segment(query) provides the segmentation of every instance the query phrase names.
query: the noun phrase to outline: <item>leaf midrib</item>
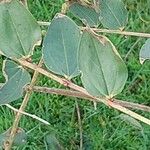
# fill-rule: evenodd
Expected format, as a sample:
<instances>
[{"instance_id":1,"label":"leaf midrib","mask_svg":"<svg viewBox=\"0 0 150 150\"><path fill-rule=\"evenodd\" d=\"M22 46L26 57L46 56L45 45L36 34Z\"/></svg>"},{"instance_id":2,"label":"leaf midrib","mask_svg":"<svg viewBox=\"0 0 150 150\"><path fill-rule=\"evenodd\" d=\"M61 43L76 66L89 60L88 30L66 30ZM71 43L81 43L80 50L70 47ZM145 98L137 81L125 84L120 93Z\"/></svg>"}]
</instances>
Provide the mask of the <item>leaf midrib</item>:
<instances>
[{"instance_id":1,"label":"leaf midrib","mask_svg":"<svg viewBox=\"0 0 150 150\"><path fill-rule=\"evenodd\" d=\"M11 94L6 96L3 100L3 104L4 102L5 101L9 101L7 99L11 99L12 95L16 92L13 92ZM8 82L14 78L16 77L16 76L20 71L19 69L8 81ZM23 73L23 70L21 73L21 77L20 77L18 82L19 84ZM18 88L15 88L15 91L17 90L18 92ZM7 84L6 82L4 86ZM19 87L18 85L17 87ZM10 97L11 98L9 98L9 97ZM1 102L0 101L0 103L1 103Z\"/></svg>"},{"instance_id":2,"label":"leaf midrib","mask_svg":"<svg viewBox=\"0 0 150 150\"><path fill-rule=\"evenodd\" d=\"M14 23L10 12L9 11L8 9L8 13L12 22L13 25L16 32L17 37L20 44L22 48L24 55L23 55L19 53L21 56L25 56L26 54L26 52L22 42L19 34L16 27L15 23Z\"/></svg>"},{"instance_id":3,"label":"leaf midrib","mask_svg":"<svg viewBox=\"0 0 150 150\"><path fill-rule=\"evenodd\" d=\"M61 25L59 24L60 29L60 33L62 38L63 49L64 53L66 66L67 72L67 76L71 75L69 73L68 59L67 56L67 52L66 48L63 34Z\"/></svg>"},{"instance_id":4,"label":"leaf midrib","mask_svg":"<svg viewBox=\"0 0 150 150\"><path fill-rule=\"evenodd\" d=\"M101 62L98 56L99 56L98 53L94 40L92 39L93 44L96 51L97 56L96 54L98 61L98 62L100 65L100 67L99 67L101 70L104 81L106 88L107 95L109 96L109 93L106 80L104 74L104 72L102 68ZM96 40L97 40L97 39L96 38ZM99 42L99 41L98 40L98 42Z\"/></svg>"},{"instance_id":5,"label":"leaf midrib","mask_svg":"<svg viewBox=\"0 0 150 150\"><path fill-rule=\"evenodd\" d=\"M114 13L111 9L109 5L105 2L105 4L108 8L118 23L120 27L122 26L120 22Z\"/></svg>"},{"instance_id":6,"label":"leaf midrib","mask_svg":"<svg viewBox=\"0 0 150 150\"><path fill-rule=\"evenodd\" d=\"M95 25L95 22L94 19L92 19L92 17L89 16L87 15L86 15L86 13L84 13L84 11L82 11L82 9L80 8L79 8L80 6L78 7L78 6L76 6L79 12L79 11L84 15L93 23L93 25ZM97 21L96 21L96 25L97 25ZM94 18L94 17L93 18ZM81 18L82 19L82 18Z\"/></svg>"}]
</instances>

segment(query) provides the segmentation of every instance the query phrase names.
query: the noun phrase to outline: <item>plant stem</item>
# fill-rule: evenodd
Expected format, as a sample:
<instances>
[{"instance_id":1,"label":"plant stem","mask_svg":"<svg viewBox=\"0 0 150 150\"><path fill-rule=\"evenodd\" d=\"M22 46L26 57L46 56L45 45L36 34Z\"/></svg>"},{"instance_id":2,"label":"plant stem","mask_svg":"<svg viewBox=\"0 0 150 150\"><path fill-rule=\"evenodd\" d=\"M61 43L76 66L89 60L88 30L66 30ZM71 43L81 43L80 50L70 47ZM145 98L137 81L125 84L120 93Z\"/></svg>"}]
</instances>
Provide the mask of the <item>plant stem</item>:
<instances>
[{"instance_id":1,"label":"plant stem","mask_svg":"<svg viewBox=\"0 0 150 150\"><path fill-rule=\"evenodd\" d=\"M147 124L150 125L150 120L132 111L124 107L117 104L118 103L112 102L110 100L109 104L110 106L128 115L134 118Z\"/></svg>"},{"instance_id":2,"label":"plant stem","mask_svg":"<svg viewBox=\"0 0 150 150\"><path fill-rule=\"evenodd\" d=\"M27 0L20 0L27 9L28 9L28 7Z\"/></svg>"},{"instance_id":3,"label":"plant stem","mask_svg":"<svg viewBox=\"0 0 150 150\"><path fill-rule=\"evenodd\" d=\"M15 60L23 66L25 66L42 74L60 83L61 84L62 84L67 87L71 87L70 88L80 92L87 95L88 96L93 97L91 98L98 100L96 101L101 102L108 106L110 106L121 111L122 112L126 113L126 114L131 116L132 117L137 119L149 125L150 125L150 120L130 110L124 107L119 105L119 104L113 102L104 97L98 97L98 98L91 95L83 88L77 85L66 79L62 78L59 77L46 70L45 70L42 68L27 61L22 59L18 59L20 60Z\"/></svg>"},{"instance_id":4,"label":"plant stem","mask_svg":"<svg viewBox=\"0 0 150 150\"><path fill-rule=\"evenodd\" d=\"M68 3L69 2L66 2L62 4L61 12L62 14L66 14L69 6Z\"/></svg>"},{"instance_id":5,"label":"plant stem","mask_svg":"<svg viewBox=\"0 0 150 150\"><path fill-rule=\"evenodd\" d=\"M18 114L18 112L24 115L28 116L41 122L47 125L50 125L50 123L35 115L27 113L28 112L20 111L12 106L8 104L6 104L4 105L11 109L15 112L17 112Z\"/></svg>"},{"instance_id":6,"label":"plant stem","mask_svg":"<svg viewBox=\"0 0 150 150\"><path fill-rule=\"evenodd\" d=\"M17 114L16 115L15 119L12 126L9 138L5 141L4 146L5 150L10 150L12 146L14 139L19 123L20 120L22 115L20 112L23 112L29 100L30 96L32 93L32 89L36 81L38 74L39 74L38 71L35 70L30 84L29 87L29 89L26 93L22 103ZM41 67L42 65L42 59L41 59L38 65L38 67Z\"/></svg>"},{"instance_id":7,"label":"plant stem","mask_svg":"<svg viewBox=\"0 0 150 150\"><path fill-rule=\"evenodd\" d=\"M142 37L149 38L150 38L150 34L149 33L135 32L126 31L116 30L103 29L95 28L91 28L91 30L93 30L95 32L99 33L103 33L118 34L128 36ZM50 24L50 22L48 22L38 21L39 25L44 26L49 26ZM80 26L81 30L84 30L88 28L86 27L84 27Z\"/></svg>"},{"instance_id":8,"label":"plant stem","mask_svg":"<svg viewBox=\"0 0 150 150\"><path fill-rule=\"evenodd\" d=\"M64 89L50 88L48 87L34 86L32 90L35 92L47 93L52 94L65 95L63 96L77 97L83 99L87 99L93 102L100 102L96 100L98 99L94 99L94 97L87 96L87 95L78 91ZM150 112L150 107L145 105L131 102L119 100L118 99L114 99L114 102L124 107L134 109L141 110L146 112ZM26 86L25 90L29 90L27 89L30 87ZM0 87L1 89L1 85Z\"/></svg>"},{"instance_id":9,"label":"plant stem","mask_svg":"<svg viewBox=\"0 0 150 150\"><path fill-rule=\"evenodd\" d=\"M150 34L146 33L132 32L127 31L113 30L105 29L91 28L92 30L98 33L103 33L118 34L128 36L132 36L141 37L150 38ZM87 28L85 27L82 28L83 30Z\"/></svg>"},{"instance_id":10,"label":"plant stem","mask_svg":"<svg viewBox=\"0 0 150 150\"><path fill-rule=\"evenodd\" d=\"M77 100L75 100L76 107L78 119L78 122L80 134L80 150L84 149L83 148L83 132L81 118L79 106Z\"/></svg>"},{"instance_id":11,"label":"plant stem","mask_svg":"<svg viewBox=\"0 0 150 150\"><path fill-rule=\"evenodd\" d=\"M141 39L142 38L138 38L136 41L131 47L125 56L124 60L127 61L128 56L129 56L134 49L140 41Z\"/></svg>"},{"instance_id":12,"label":"plant stem","mask_svg":"<svg viewBox=\"0 0 150 150\"><path fill-rule=\"evenodd\" d=\"M23 66L27 67L40 73L54 80L63 85L67 87L71 87L69 88L73 89L77 91L80 91L82 93L86 94L86 95L94 98L98 100L96 101L100 101L106 104L107 106L107 102L105 98L104 97L100 97L98 98L94 97L87 92L84 88L77 85L71 82L71 81L64 78L62 78L53 74L50 72L49 72L46 70L40 67L25 60L21 59L17 60L15 60Z\"/></svg>"},{"instance_id":13,"label":"plant stem","mask_svg":"<svg viewBox=\"0 0 150 150\"><path fill-rule=\"evenodd\" d=\"M50 24L50 22L41 21L37 21L40 26L49 26Z\"/></svg>"},{"instance_id":14,"label":"plant stem","mask_svg":"<svg viewBox=\"0 0 150 150\"><path fill-rule=\"evenodd\" d=\"M73 97L77 97L83 99L87 99L93 102L99 102L95 99L92 98L94 97L90 97L80 92L76 91L63 89L51 88L46 87L34 86L33 89L34 92L39 92L44 93L55 94L68 96ZM114 102L118 104L127 108L137 109L140 110L148 112L150 112L150 107L144 105L131 102L123 101L116 99L114 99Z\"/></svg>"}]
</instances>

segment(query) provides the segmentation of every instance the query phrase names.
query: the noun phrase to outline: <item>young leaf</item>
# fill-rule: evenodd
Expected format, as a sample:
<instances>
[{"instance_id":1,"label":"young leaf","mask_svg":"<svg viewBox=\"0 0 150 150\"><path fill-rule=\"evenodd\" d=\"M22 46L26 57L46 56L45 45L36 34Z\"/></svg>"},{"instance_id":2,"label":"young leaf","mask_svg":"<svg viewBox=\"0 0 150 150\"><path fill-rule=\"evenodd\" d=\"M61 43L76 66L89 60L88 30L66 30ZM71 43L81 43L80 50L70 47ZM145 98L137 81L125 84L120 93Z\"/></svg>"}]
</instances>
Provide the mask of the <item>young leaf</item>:
<instances>
[{"instance_id":1,"label":"young leaf","mask_svg":"<svg viewBox=\"0 0 150 150\"><path fill-rule=\"evenodd\" d=\"M148 39L142 47L140 51L140 63L143 64L145 60L150 59L150 39Z\"/></svg>"},{"instance_id":2,"label":"young leaf","mask_svg":"<svg viewBox=\"0 0 150 150\"><path fill-rule=\"evenodd\" d=\"M13 146L19 146L24 145L27 141L27 136L25 132L22 128L18 128L17 131L17 132L14 139ZM5 141L6 140L8 139L10 133L10 129L7 130L7 131L1 134L0 135L0 147L2 148Z\"/></svg>"},{"instance_id":3,"label":"young leaf","mask_svg":"<svg viewBox=\"0 0 150 150\"><path fill-rule=\"evenodd\" d=\"M17 0L13 0L9 2L4 2L0 3L0 52L3 56L4 55L9 58L16 58L27 57L31 55L33 51L35 45L39 45L41 40L41 31L39 26L36 21L27 9Z\"/></svg>"},{"instance_id":4,"label":"young leaf","mask_svg":"<svg viewBox=\"0 0 150 150\"><path fill-rule=\"evenodd\" d=\"M77 65L77 53L79 46L81 35L80 31L78 27L70 18L66 16L61 14L57 14L52 21L49 27L48 32L44 40L43 47L43 57L45 64L46 65L48 69L57 74L70 78L77 76L79 73Z\"/></svg>"},{"instance_id":5,"label":"young leaf","mask_svg":"<svg viewBox=\"0 0 150 150\"><path fill-rule=\"evenodd\" d=\"M53 134L50 134L46 135L45 140L46 149L49 150L63 150L63 149L56 137L55 134L51 133Z\"/></svg>"},{"instance_id":6,"label":"young leaf","mask_svg":"<svg viewBox=\"0 0 150 150\"><path fill-rule=\"evenodd\" d=\"M30 74L20 66L17 65L17 64L10 60L5 60L3 64L3 71L6 81L5 83L0 90L0 105L6 104L16 100L22 97L23 95L23 87L29 83L31 79L30 78Z\"/></svg>"},{"instance_id":7,"label":"young leaf","mask_svg":"<svg viewBox=\"0 0 150 150\"><path fill-rule=\"evenodd\" d=\"M85 6L82 5L78 3L73 3L69 8L70 12L72 13L80 19L81 19L83 23L87 24L92 27L97 27L100 23L99 19L100 15L92 8Z\"/></svg>"},{"instance_id":8,"label":"young leaf","mask_svg":"<svg viewBox=\"0 0 150 150\"><path fill-rule=\"evenodd\" d=\"M88 92L95 96L103 96L111 98L121 92L125 84L128 75L126 66L115 48L109 40L105 37L98 37L92 34L85 30L82 36L80 46L78 58L79 64L79 69L80 69L82 73L82 77L81 77L83 84Z\"/></svg>"},{"instance_id":9,"label":"young leaf","mask_svg":"<svg viewBox=\"0 0 150 150\"><path fill-rule=\"evenodd\" d=\"M101 18L101 23L102 23L104 27L111 29L124 29L122 28L126 25L128 16L127 11L125 8L124 3L123 4L122 0L100 0L100 15L102 19Z\"/></svg>"}]
</instances>

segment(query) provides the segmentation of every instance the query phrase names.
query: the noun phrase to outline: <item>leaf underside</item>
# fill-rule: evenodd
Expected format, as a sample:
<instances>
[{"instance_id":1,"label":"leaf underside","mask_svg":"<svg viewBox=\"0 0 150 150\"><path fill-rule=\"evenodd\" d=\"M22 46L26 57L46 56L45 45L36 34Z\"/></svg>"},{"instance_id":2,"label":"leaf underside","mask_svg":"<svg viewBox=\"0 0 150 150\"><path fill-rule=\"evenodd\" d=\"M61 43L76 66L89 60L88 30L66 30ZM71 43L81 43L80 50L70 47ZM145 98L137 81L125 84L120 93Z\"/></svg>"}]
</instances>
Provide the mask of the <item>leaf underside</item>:
<instances>
[{"instance_id":1,"label":"leaf underside","mask_svg":"<svg viewBox=\"0 0 150 150\"><path fill-rule=\"evenodd\" d=\"M86 26L87 24L91 27L96 27L100 24L99 17L100 17L98 13L92 8L90 7L84 6L78 3L73 3L69 8L70 12L80 19L81 19L81 20Z\"/></svg>"},{"instance_id":2,"label":"leaf underside","mask_svg":"<svg viewBox=\"0 0 150 150\"><path fill-rule=\"evenodd\" d=\"M126 66L121 58L115 48L109 40L105 37L97 37L87 31L84 31L81 41L78 58L79 64L79 69L81 70L82 74L82 75L81 79L83 84L87 91L93 95L98 97L102 96L111 98L121 92L125 84L128 75Z\"/></svg>"},{"instance_id":3,"label":"leaf underside","mask_svg":"<svg viewBox=\"0 0 150 150\"><path fill-rule=\"evenodd\" d=\"M22 128L18 128L17 131L17 132L14 138L13 146L19 146L24 145L27 141L27 136L25 132ZM7 131L1 134L0 135L0 148L2 148L4 144L5 140L7 140L9 136L10 132L10 129L7 130Z\"/></svg>"},{"instance_id":4,"label":"leaf underside","mask_svg":"<svg viewBox=\"0 0 150 150\"><path fill-rule=\"evenodd\" d=\"M4 55L9 58L14 58L29 57L31 54L32 56L33 49L35 45L39 45L41 40L41 31L39 26L36 21L31 14L20 2L16 0L12 0L11 2L6 2L0 3L0 53Z\"/></svg>"},{"instance_id":5,"label":"leaf underside","mask_svg":"<svg viewBox=\"0 0 150 150\"><path fill-rule=\"evenodd\" d=\"M79 46L81 35L80 31L78 27L70 18L66 16L61 14L57 14L52 21L50 25L46 36L44 40L43 47L43 56L44 62L48 69L53 72L60 75L70 78L77 76L79 73L79 71L77 65L77 53Z\"/></svg>"},{"instance_id":6,"label":"leaf underside","mask_svg":"<svg viewBox=\"0 0 150 150\"><path fill-rule=\"evenodd\" d=\"M142 47L140 51L140 63L143 64L145 60L150 59L150 39L148 39Z\"/></svg>"},{"instance_id":7,"label":"leaf underside","mask_svg":"<svg viewBox=\"0 0 150 150\"><path fill-rule=\"evenodd\" d=\"M56 134L51 133L51 134L46 135L45 139L45 143L47 150L63 150L63 149L55 135Z\"/></svg>"},{"instance_id":8,"label":"leaf underside","mask_svg":"<svg viewBox=\"0 0 150 150\"><path fill-rule=\"evenodd\" d=\"M102 23L104 27L111 29L123 29L127 22L128 16L128 14L123 2L121 1L123 0L100 0L100 15L102 19L101 18L101 23Z\"/></svg>"},{"instance_id":9,"label":"leaf underside","mask_svg":"<svg viewBox=\"0 0 150 150\"><path fill-rule=\"evenodd\" d=\"M119 114L121 115L117 116L126 122L130 124L134 127L140 130L143 130L143 128L141 124L139 123L140 122L130 116L125 114Z\"/></svg>"},{"instance_id":10,"label":"leaf underside","mask_svg":"<svg viewBox=\"0 0 150 150\"><path fill-rule=\"evenodd\" d=\"M0 90L0 105L6 104L16 100L22 97L23 95L23 89L29 82L30 84L31 77L30 79L30 74L20 66L15 63L14 62L10 60L5 60L3 64L3 72L5 76L6 81L5 83Z\"/></svg>"}]
</instances>

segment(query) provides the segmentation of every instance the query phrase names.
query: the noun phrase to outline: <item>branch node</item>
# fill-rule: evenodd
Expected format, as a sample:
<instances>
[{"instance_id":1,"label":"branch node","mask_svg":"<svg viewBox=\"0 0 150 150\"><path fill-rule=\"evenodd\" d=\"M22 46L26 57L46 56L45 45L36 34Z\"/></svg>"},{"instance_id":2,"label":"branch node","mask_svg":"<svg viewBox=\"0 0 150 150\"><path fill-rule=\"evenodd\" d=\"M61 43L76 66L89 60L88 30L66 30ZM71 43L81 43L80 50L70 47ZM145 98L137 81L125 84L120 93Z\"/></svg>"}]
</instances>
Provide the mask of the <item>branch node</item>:
<instances>
[{"instance_id":1,"label":"branch node","mask_svg":"<svg viewBox=\"0 0 150 150\"><path fill-rule=\"evenodd\" d=\"M65 79L62 79L63 84L62 82L62 84L67 87L69 86L70 83L71 82Z\"/></svg>"}]
</instances>

